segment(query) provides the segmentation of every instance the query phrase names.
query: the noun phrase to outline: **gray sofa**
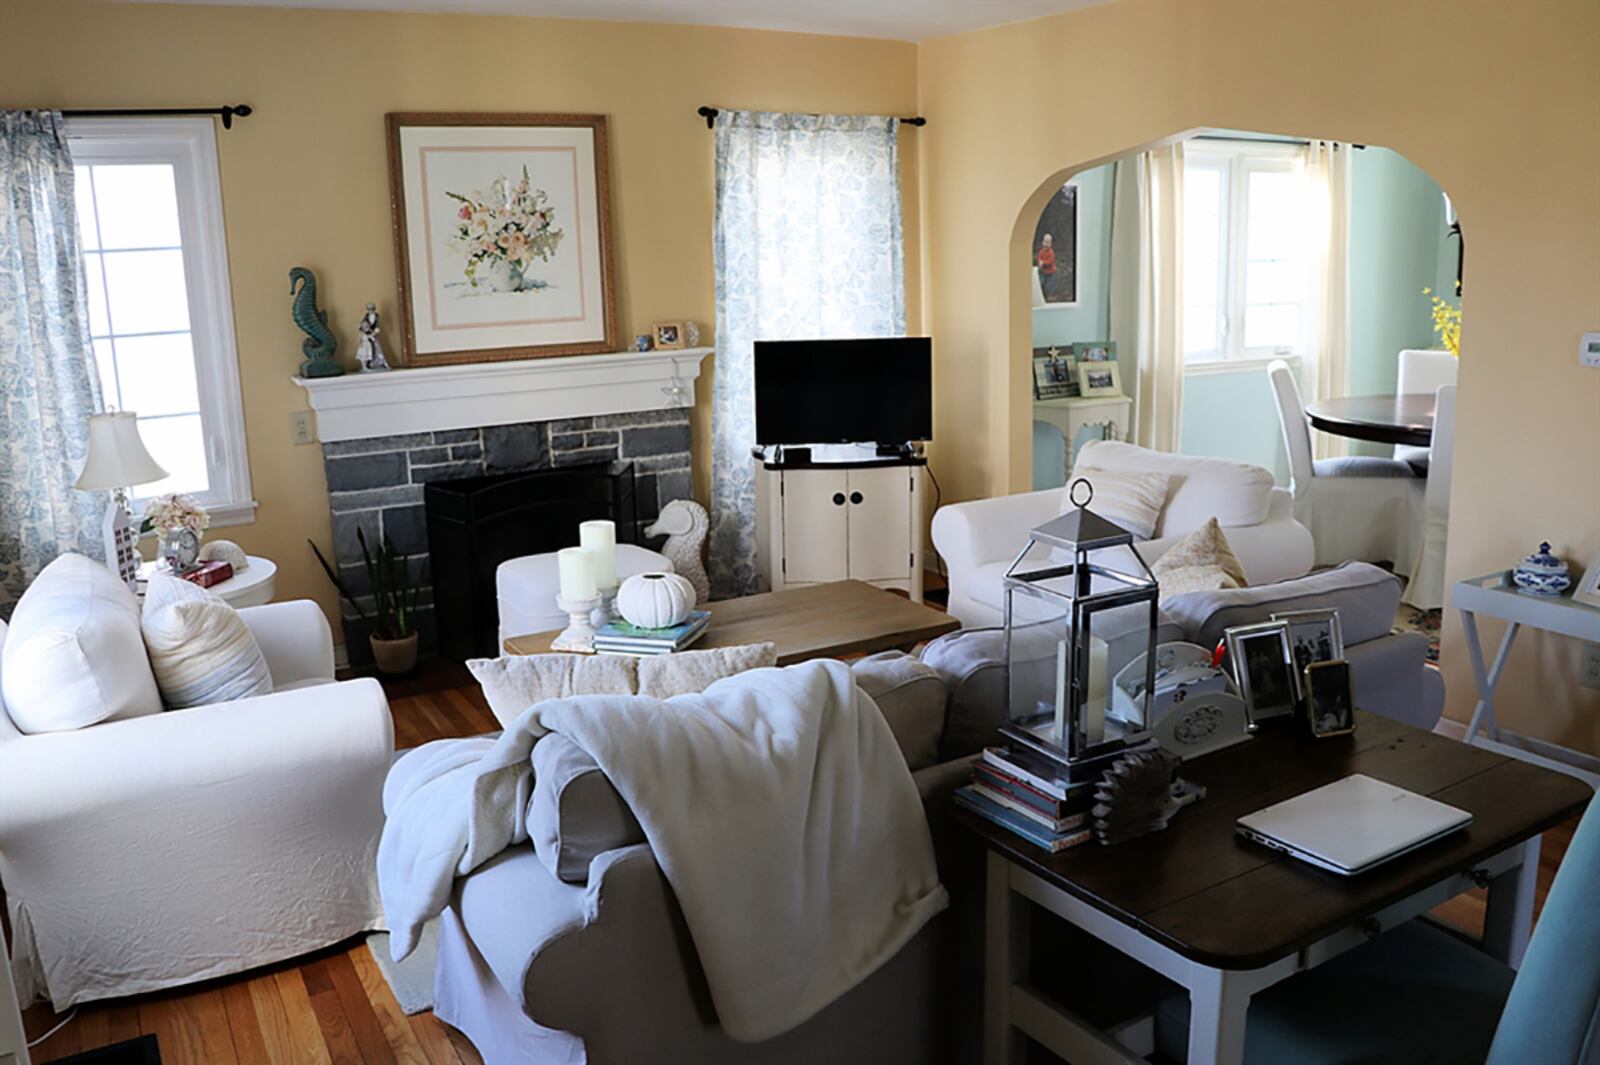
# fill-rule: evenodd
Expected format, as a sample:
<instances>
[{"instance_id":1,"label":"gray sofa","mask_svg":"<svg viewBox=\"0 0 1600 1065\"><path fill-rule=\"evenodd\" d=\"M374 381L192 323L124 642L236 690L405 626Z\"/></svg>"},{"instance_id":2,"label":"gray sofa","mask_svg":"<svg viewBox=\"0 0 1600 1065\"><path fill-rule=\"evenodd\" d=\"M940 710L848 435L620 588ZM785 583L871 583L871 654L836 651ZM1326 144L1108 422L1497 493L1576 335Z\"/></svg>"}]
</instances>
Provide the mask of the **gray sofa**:
<instances>
[{"instance_id":1,"label":"gray sofa","mask_svg":"<svg viewBox=\"0 0 1600 1065\"><path fill-rule=\"evenodd\" d=\"M488 1062L794 1065L817 1063L930 1063L978 1060L981 1008L983 863L973 840L952 824L950 793L967 779L972 754L995 736L1003 682L998 629L951 633L924 648L920 663L890 655L858 663L858 679L885 710L922 796L952 907L934 919L894 959L842 998L791 1032L757 1045L733 1043L719 1029L692 942L667 884L631 818L602 794L610 784L577 764L540 766L528 823L536 844L514 847L458 882L442 920L435 993L437 1015L469 1036ZM1443 683L1426 661L1426 637L1389 632L1401 592L1399 580L1375 567L1357 564L1261 588L1181 596L1167 602L1160 637L1213 645L1225 626L1265 619L1271 612L1325 605L1339 608L1360 706L1429 729L1443 706Z\"/></svg>"}]
</instances>

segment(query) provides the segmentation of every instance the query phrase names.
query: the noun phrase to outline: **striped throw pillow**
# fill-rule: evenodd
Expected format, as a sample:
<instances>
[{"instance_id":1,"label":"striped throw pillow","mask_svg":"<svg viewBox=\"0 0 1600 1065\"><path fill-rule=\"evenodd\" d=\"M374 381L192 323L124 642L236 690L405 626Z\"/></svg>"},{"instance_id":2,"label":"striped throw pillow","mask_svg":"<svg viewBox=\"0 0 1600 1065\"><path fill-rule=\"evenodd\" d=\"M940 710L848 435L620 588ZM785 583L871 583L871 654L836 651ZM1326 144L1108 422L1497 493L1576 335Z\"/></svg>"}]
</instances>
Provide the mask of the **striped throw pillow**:
<instances>
[{"instance_id":1,"label":"striped throw pillow","mask_svg":"<svg viewBox=\"0 0 1600 1065\"><path fill-rule=\"evenodd\" d=\"M1164 473L1097 469L1080 464L1075 466L1068 480L1069 486L1080 478L1088 481L1093 489L1093 496L1087 507L1093 512L1116 523L1133 534L1138 541L1151 539L1159 523L1161 512L1165 504L1171 477ZM1070 492L1063 496L1064 508L1072 507Z\"/></svg>"},{"instance_id":2,"label":"striped throw pillow","mask_svg":"<svg viewBox=\"0 0 1600 1065\"><path fill-rule=\"evenodd\" d=\"M141 626L148 656L163 701L170 710L233 701L272 692L271 674L258 642L235 608L196 584L159 571L150 578L142 610Z\"/></svg>"}]
</instances>

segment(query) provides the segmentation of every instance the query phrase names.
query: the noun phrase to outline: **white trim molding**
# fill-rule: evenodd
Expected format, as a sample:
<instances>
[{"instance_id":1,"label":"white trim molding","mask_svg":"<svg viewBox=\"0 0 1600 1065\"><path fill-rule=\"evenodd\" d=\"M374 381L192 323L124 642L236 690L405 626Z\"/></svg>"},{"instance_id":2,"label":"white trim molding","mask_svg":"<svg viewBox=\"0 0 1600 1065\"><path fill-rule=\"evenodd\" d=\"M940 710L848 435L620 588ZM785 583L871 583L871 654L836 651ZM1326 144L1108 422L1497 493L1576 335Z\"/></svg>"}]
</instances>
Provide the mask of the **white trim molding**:
<instances>
[{"instance_id":1,"label":"white trim molding","mask_svg":"<svg viewBox=\"0 0 1600 1065\"><path fill-rule=\"evenodd\" d=\"M397 369L386 372L291 380L307 390L311 408L316 412L318 440L332 442L398 434L468 428L694 406L694 387L703 360L713 349L704 348L589 355Z\"/></svg>"}]
</instances>

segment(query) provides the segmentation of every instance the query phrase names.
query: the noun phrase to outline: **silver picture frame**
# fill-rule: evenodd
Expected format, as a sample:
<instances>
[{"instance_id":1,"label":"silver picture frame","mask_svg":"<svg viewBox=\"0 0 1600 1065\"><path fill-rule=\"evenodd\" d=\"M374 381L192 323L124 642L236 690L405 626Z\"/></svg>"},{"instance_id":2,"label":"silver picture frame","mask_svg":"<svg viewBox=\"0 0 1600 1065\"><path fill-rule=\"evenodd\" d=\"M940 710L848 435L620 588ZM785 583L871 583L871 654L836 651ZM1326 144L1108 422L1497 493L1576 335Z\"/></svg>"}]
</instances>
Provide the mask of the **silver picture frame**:
<instances>
[{"instance_id":1,"label":"silver picture frame","mask_svg":"<svg viewBox=\"0 0 1600 1065\"><path fill-rule=\"evenodd\" d=\"M1281 621L1287 624L1297 690L1302 700L1306 698L1306 689L1303 682L1305 670L1312 663L1344 659L1344 646L1340 619L1337 609L1312 609L1272 613L1270 618L1275 622Z\"/></svg>"},{"instance_id":2,"label":"silver picture frame","mask_svg":"<svg viewBox=\"0 0 1600 1065\"><path fill-rule=\"evenodd\" d=\"M1288 623L1281 621L1270 621L1250 625L1228 628L1224 635L1230 665L1252 727L1265 720L1294 715L1300 696L1300 687L1294 675Z\"/></svg>"}]
</instances>

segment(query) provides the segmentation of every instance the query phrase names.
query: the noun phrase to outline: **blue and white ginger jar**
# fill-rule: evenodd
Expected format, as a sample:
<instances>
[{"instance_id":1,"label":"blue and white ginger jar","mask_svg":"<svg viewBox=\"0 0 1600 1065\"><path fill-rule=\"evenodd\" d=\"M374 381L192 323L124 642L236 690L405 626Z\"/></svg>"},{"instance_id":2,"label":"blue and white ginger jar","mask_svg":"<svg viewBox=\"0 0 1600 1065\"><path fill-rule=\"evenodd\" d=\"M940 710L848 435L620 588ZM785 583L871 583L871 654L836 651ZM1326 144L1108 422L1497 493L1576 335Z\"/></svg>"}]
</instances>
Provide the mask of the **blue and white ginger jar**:
<instances>
[{"instance_id":1,"label":"blue and white ginger jar","mask_svg":"<svg viewBox=\"0 0 1600 1065\"><path fill-rule=\"evenodd\" d=\"M1563 592L1571 583L1567 565L1550 553L1550 544L1546 542L1541 544L1538 552L1527 557L1512 570L1512 579L1520 590L1536 595L1555 596Z\"/></svg>"}]
</instances>

